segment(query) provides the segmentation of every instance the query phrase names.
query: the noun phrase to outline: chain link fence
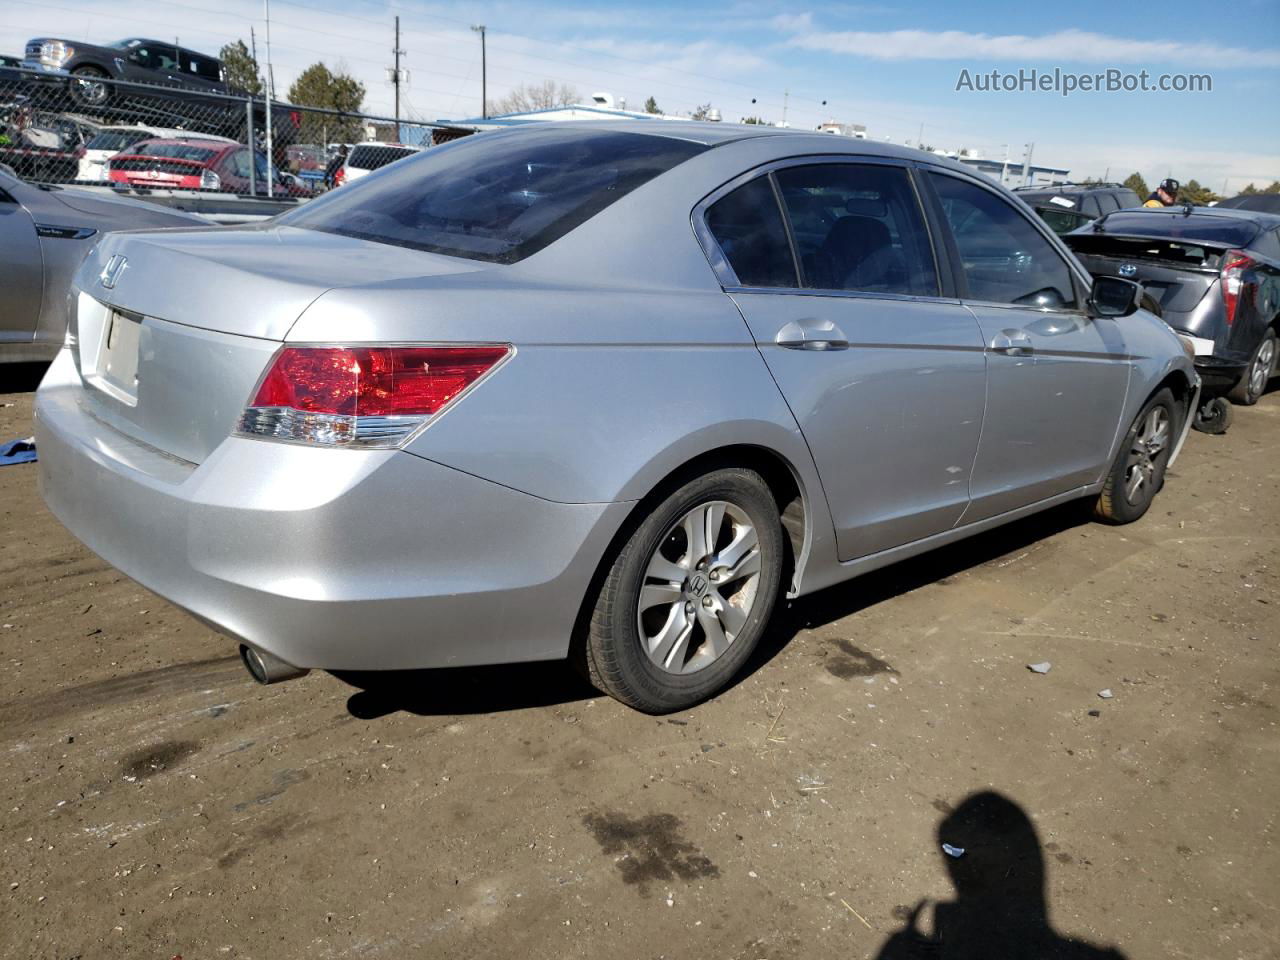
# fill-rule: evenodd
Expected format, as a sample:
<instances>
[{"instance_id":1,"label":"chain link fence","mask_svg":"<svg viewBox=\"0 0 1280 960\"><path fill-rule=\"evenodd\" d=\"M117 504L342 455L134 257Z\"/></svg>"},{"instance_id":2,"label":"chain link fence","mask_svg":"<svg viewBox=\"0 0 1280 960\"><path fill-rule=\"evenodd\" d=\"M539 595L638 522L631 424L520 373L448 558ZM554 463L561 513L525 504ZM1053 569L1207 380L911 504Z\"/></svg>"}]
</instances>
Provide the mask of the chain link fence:
<instances>
[{"instance_id":1,"label":"chain link fence","mask_svg":"<svg viewBox=\"0 0 1280 960\"><path fill-rule=\"evenodd\" d=\"M299 203L417 150L474 132L470 129L322 109L197 89L183 78L173 85L141 83L0 65L0 161L22 179L43 183L69 184L113 190L195 210L214 201L263 211Z\"/></svg>"}]
</instances>

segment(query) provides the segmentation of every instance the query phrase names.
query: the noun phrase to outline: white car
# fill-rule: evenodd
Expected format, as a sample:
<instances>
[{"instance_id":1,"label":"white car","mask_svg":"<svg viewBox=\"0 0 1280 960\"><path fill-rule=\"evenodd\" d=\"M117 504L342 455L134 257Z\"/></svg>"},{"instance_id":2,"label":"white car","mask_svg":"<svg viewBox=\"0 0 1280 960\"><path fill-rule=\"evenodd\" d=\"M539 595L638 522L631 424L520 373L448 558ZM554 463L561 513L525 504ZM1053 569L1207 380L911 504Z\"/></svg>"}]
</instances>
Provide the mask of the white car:
<instances>
[{"instance_id":1,"label":"white car","mask_svg":"<svg viewBox=\"0 0 1280 960\"><path fill-rule=\"evenodd\" d=\"M235 142L229 138L169 128L136 125L103 126L85 145L85 153L79 160L76 178L78 182L107 182L107 162L111 157L141 141L156 138L197 138L226 143Z\"/></svg>"},{"instance_id":2,"label":"white car","mask_svg":"<svg viewBox=\"0 0 1280 960\"><path fill-rule=\"evenodd\" d=\"M422 148L395 143L373 142L365 142L353 145L345 163L336 176L334 186L349 183L393 162L420 152Z\"/></svg>"}]
</instances>

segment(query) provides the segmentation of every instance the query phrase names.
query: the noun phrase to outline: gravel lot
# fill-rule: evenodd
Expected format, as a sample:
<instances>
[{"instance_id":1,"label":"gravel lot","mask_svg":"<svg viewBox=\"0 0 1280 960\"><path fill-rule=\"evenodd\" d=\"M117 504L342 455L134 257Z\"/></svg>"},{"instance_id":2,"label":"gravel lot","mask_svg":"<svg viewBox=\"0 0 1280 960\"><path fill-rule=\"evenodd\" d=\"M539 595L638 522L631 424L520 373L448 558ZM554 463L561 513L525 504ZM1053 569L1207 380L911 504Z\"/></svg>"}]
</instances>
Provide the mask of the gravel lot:
<instances>
[{"instance_id":1,"label":"gravel lot","mask_svg":"<svg viewBox=\"0 0 1280 960\"><path fill-rule=\"evenodd\" d=\"M80 546L41 506L33 466L0 467L0 742L5 770L0 785L0 956L54 958L641 958L1082 957L1270 959L1280 955L1277 722L1280 699L1280 392L1273 392L1221 437L1194 436L1148 518L1125 529L1080 523L1078 511L1056 511L792 604L746 678L714 702L671 718L644 717L590 691L558 664L343 680L323 673L267 689L250 684L229 643L123 577ZM0 441L30 433L31 393L0 394ZM939 841L966 848L958 861L944 856ZM1046 676L1026 668L1050 660Z\"/></svg>"}]
</instances>

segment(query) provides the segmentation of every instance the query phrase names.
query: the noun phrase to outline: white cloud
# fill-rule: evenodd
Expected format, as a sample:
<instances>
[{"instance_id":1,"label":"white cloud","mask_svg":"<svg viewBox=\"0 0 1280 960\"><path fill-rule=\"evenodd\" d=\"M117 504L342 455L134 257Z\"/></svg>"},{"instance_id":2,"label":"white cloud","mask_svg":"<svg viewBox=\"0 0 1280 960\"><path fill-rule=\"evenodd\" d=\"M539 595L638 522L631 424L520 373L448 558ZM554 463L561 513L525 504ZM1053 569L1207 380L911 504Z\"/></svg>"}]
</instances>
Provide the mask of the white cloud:
<instances>
[{"instance_id":1,"label":"white cloud","mask_svg":"<svg viewBox=\"0 0 1280 960\"><path fill-rule=\"evenodd\" d=\"M974 60L1059 63L1129 64L1176 63L1198 67L1253 68L1280 68L1280 49L1249 49L1212 44L1166 40L1147 40L1070 30L1036 36L984 34L959 31L900 30L877 32L801 29L787 40L788 45L804 49L852 55L875 60Z\"/></svg>"}]
</instances>

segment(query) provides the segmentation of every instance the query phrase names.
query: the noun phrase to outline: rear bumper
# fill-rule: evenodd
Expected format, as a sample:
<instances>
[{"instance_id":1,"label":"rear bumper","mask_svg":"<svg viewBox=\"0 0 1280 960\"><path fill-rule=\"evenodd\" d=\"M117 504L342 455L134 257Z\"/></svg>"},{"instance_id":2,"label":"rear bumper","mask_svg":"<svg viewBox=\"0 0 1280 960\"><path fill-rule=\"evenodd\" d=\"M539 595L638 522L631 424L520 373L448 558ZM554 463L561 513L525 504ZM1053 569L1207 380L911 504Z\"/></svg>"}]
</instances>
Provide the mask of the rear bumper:
<instances>
[{"instance_id":1,"label":"rear bumper","mask_svg":"<svg viewBox=\"0 0 1280 960\"><path fill-rule=\"evenodd\" d=\"M1248 366L1248 359L1214 357L1198 355L1195 359L1195 368L1201 379L1204 399L1210 399L1227 393L1237 384Z\"/></svg>"},{"instance_id":2,"label":"rear bumper","mask_svg":"<svg viewBox=\"0 0 1280 960\"><path fill-rule=\"evenodd\" d=\"M401 451L324 450L237 438L228 439L197 467L125 437L90 414L81 402L84 392L68 351L61 352L36 397L36 428L41 492L51 511L83 543L131 578L233 638L243 640L299 667L339 670L401 669L551 659L566 656L572 626L598 561L629 504L559 504L533 497Z\"/></svg>"}]
</instances>

